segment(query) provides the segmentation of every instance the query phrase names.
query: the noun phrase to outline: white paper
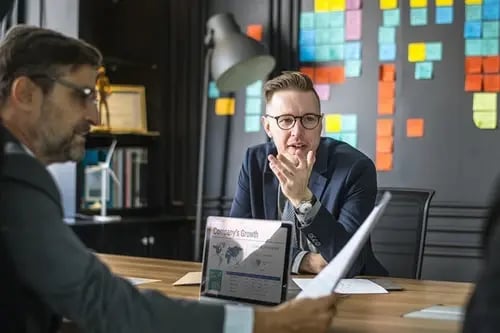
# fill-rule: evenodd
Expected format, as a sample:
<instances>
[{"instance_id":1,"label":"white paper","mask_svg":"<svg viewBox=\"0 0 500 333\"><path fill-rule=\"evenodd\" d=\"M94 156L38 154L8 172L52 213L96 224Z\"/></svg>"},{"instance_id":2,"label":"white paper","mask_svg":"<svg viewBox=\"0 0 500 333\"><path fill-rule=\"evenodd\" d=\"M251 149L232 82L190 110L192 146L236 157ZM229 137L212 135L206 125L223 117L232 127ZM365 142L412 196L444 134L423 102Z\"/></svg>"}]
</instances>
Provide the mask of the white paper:
<instances>
[{"instance_id":1,"label":"white paper","mask_svg":"<svg viewBox=\"0 0 500 333\"><path fill-rule=\"evenodd\" d=\"M189 285L199 285L201 284L202 274L201 272L189 272L173 283L174 286Z\"/></svg>"},{"instance_id":2,"label":"white paper","mask_svg":"<svg viewBox=\"0 0 500 333\"><path fill-rule=\"evenodd\" d=\"M335 288L335 293L342 294L381 294L388 293L388 291L379 285L370 280L366 279L342 279ZM310 282L314 279L308 278L296 278L292 280L302 289L306 289Z\"/></svg>"},{"instance_id":3,"label":"white paper","mask_svg":"<svg viewBox=\"0 0 500 333\"><path fill-rule=\"evenodd\" d=\"M464 308L460 306L450 306L436 305L406 314L402 317L409 318L414 318L437 319L443 320L462 321L464 314Z\"/></svg>"},{"instance_id":4,"label":"white paper","mask_svg":"<svg viewBox=\"0 0 500 333\"><path fill-rule=\"evenodd\" d=\"M385 192L378 205L377 204L369 215L347 243L328 265L298 294L297 298L317 298L331 294L338 283L346 274L356 259L359 253L369 237L371 231L375 226L386 207L391 197L390 192Z\"/></svg>"},{"instance_id":5,"label":"white paper","mask_svg":"<svg viewBox=\"0 0 500 333\"><path fill-rule=\"evenodd\" d=\"M135 286L143 284L151 283L161 281L159 280L151 279L132 277L125 277L125 279L126 279L130 282Z\"/></svg>"}]
</instances>

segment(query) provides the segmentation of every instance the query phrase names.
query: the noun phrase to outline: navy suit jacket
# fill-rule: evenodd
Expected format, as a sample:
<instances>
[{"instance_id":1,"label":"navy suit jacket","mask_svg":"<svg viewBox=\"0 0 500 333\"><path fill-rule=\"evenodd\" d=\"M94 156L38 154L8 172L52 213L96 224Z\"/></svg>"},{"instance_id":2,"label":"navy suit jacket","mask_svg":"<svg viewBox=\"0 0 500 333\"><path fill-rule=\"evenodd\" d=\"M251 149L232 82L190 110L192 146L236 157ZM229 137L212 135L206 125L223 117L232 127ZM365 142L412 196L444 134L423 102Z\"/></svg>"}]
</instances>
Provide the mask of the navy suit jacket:
<instances>
[{"instance_id":1,"label":"navy suit jacket","mask_svg":"<svg viewBox=\"0 0 500 333\"><path fill-rule=\"evenodd\" d=\"M377 191L377 177L373 162L362 153L346 143L329 138L321 138L316 154L316 159L309 181L309 188L321 204L320 209L310 225L301 229L305 236L314 243L320 244L317 248L321 254L327 261L331 261L346 243L373 209L375 203ZM267 157L269 154L277 155L277 150L273 142L269 142L248 149L240 173L236 193L231 207L230 216L237 217L275 220L278 216L278 190L279 182L270 168ZM361 274L370 275L387 275L387 272L374 256L369 240L349 273L350 276ZM294 249L294 257L300 250Z\"/></svg>"}]
</instances>

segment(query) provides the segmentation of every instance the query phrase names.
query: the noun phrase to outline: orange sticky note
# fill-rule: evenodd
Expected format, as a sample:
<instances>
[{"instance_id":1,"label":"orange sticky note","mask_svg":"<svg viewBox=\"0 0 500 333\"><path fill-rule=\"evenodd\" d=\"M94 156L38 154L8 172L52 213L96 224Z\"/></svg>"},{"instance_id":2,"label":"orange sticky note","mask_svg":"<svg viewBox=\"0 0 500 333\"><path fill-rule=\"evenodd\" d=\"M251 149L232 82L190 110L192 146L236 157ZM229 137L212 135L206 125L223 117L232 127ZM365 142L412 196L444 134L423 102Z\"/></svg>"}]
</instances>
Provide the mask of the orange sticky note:
<instances>
[{"instance_id":1,"label":"orange sticky note","mask_svg":"<svg viewBox=\"0 0 500 333\"><path fill-rule=\"evenodd\" d=\"M344 66L335 66L330 68L330 83L339 84L344 83L345 81L345 77Z\"/></svg>"},{"instance_id":2,"label":"orange sticky note","mask_svg":"<svg viewBox=\"0 0 500 333\"><path fill-rule=\"evenodd\" d=\"M300 72L306 75L312 80L314 81L315 70L314 67L301 67L300 70Z\"/></svg>"},{"instance_id":3,"label":"orange sticky note","mask_svg":"<svg viewBox=\"0 0 500 333\"><path fill-rule=\"evenodd\" d=\"M391 153L393 152L393 148L394 138L391 136L384 137L382 136L377 136L376 141L376 152L379 153Z\"/></svg>"},{"instance_id":4,"label":"orange sticky note","mask_svg":"<svg viewBox=\"0 0 500 333\"><path fill-rule=\"evenodd\" d=\"M483 77L484 87L484 91L489 92L499 92L500 90L500 75L496 74L492 74L494 75L484 75Z\"/></svg>"},{"instance_id":5,"label":"orange sticky note","mask_svg":"<svg viewBox=\"0 0 500 333\"><path fill-rule=\"evenodd\" d=\"M470 92L477 92L482 90L482 81L483 75L477 74L467 74L465 77L465 91Z\"/></svg>"},{"instance_id":6,"label":"orange sticky note","mask_svg":"<svg viewBox=\"0 0 500 333\"><path fill-rule=\"evenodd\" d=\"M423 137L424 133L424 119L420 118L409 118L411 119L407 119L407 137Z\"/></svg>"},{"instance_id":7,"label":"orange sticky note","mask_svg":"<svg viewBox=\"0 0 500 333\"><path fill-rule=\"evenodd\" d=\"M393 135L393 129L394 123L393 119L377 119L377 129L376 133L377 137L392 137Z\"/></svg>"},{"instance_id":8,"label":"orange sticky note","mask_svg":"<svg viewBox=\"0 0 500 333\"><path fill-rule=\"evenodd\" d=\"M381 115L390 115L394 114L395 104L395 102L393 98L389 99L379 100L378 105L378 114Z\"/></svg>"},{"instance_id":9,"label":"orange sticky note","mask_svg":"<svg viewBox=\"0 0 500 333\"><path fill-rule=\"evenodd\" d=\"M483 72L486 73L499 73L500 71L500 56L488 56L483 58L483 63L482 61L483 68Z\"/></svg>"},{"instance_id":10,"label":"orange sticky note","mask_svg":"<svg viewBox=\"0 0 500 333\"><path fill-rule=\"evenodd\" d=\"M325 84L330 83L330 68L328 67L318 67L315 69L314 76L314 83L316 83Z\"/></svg>"},{"instance_id":11,"label":"orange sticky note","mask_svg":"<svg viewBox=\"0 0 500 333\"><path fill-rule=\"evenodd\" d=\"M216 115L221 116L223 116L234 115L235 111L235 99L233 98L217 98L216 101L215 107L215 111Z\"/></svg>"},{"instance_id":12,"label":"orange sticky note","mask_svg":"<svg viewBox=\"0 0 500 333\"><path fill-rule=\"evenodd\" d=\"M378 91L378 98L380 102L382 100L393 99L395 95L395 83L393 82L389 82L379 81L378 86L379 90Z\"/></svg>"},{"instance_id":13,"label":"orange sticky note","mask_svg":"<svg viewBox=\"0 0 500 333\"><path fill-rule=\"evenodd\" d=\"M260 24L253 24L247 26L247 36L248 36L258 41L262 41L263 31L263 26Z\"/></svg>"},{"instance_id":14,"label":"orange sticky note","mask_svg":"<svg viewBox=\"0 0 500 333\"><path fill-rule=\"evenodd\" d=\"M395 66L394 64L381 64L379 68L379 80L388 82L387 81L391 82L395 81L395 75L396 71Z\"/></svg>"},{"instance_id":15,"label":"orange sticky note","mask_svg":"<svg viewBox=\"0 0 500 333\"><path fill-rule=\"evenodd\" d=\"M379 171L389 171L393 169L393 154L391 153L376 153L376 169Z\"/></svg>"},{"instance_id":16,"label":"orange sticky note","mask_svg":"<svg viewBox=\"0 0 500 333\"><path fill-rule=\"evenodd\" d=\"M482 63L482 57L478 56L473 56L475 57L466 57L465 62L465 74L481 73Z\"/></svg>"}]
</instances>

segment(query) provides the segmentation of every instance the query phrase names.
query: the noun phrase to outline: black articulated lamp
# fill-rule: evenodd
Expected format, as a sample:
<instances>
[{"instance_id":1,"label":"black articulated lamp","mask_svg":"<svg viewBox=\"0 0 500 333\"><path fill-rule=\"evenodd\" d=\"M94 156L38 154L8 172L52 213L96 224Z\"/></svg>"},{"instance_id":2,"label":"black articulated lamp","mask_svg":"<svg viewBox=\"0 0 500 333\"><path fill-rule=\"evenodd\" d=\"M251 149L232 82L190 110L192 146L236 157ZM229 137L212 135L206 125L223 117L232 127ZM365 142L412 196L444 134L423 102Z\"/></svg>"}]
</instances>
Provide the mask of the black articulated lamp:
<instances>
[{"instance_id":1,"label":"black articulated lamp","mask_svg":"<svg viewBox=\"0 0 500 333\"><path fill-rule=\"evenodd\" d=\"M194 248L194 259L199 261L201 236L205 155L205 145L206 141L208 86L210 73L218 89L222 92L234 92L258 80L264 79L274 68L275 60L268 52L264 45L242 33L232 14L223 13L212 16L207 22L207 33L205 39L207 50L205 60L201 122L199 155L196 218Z\"/></svg>"}]
</instances>

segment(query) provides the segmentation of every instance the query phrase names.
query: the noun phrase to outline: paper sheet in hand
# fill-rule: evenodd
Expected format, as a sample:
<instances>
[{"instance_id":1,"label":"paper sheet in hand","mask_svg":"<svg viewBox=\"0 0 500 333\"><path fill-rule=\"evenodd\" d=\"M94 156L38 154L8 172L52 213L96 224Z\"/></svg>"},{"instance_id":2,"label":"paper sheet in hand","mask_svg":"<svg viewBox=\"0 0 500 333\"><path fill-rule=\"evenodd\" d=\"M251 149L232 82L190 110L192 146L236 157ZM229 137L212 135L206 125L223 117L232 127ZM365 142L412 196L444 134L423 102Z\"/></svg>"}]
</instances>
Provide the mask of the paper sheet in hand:
<instances>
[{"instance_id":1,"label":"paper sheet in hand","mask_svg":"<svg viewBox=\"0 0 500 333\"><path fill-rule=\"evenodd\" d=\"M189 272L173 283L174 286L189 285L199 285L201 284L202 274L201 272Z\"/></svg>"},{"instance_id":2,"label":"paper sheet in hand","mask_svg":"<svg viewBox=\"0 0 500 333\"><path fill-rule=\"evenodd\" d=\"M308 285L302 292L298 294L297 298L315 298L325 296L332 293L339 282L345 275L353 264L368 238L372 229L373 229L383 213L391 197L391 193L385 192L379 203L375 207L359 228L338 254L334 258Z\"/></svg>"},{"instance_id":3,"label":"paper sheet in hand","mask_svg":"<svg viewBox=\"0 0 500 333\"><path fill-rule=\"evenodd\" d=\"M344 294L381 294L388 293L386 289L375 283L369 280L365 279L341 279L335 289L335 293ZM304 289L314 280L309 278L296 278L292 280L302 289Z\"/></svg>"},{"instance_id":4,"label":"paper sheet in hand","mask_svg":"<svg viewBox=\"0 0 500 333\"><path fill-rule=\"evenodd\" d=\"M157 282L161 280L159 280L142 278L130 277L125 277L125 279L126 279L130 282L135 286L143 284Z\"/></svg>"}]
</instances>

